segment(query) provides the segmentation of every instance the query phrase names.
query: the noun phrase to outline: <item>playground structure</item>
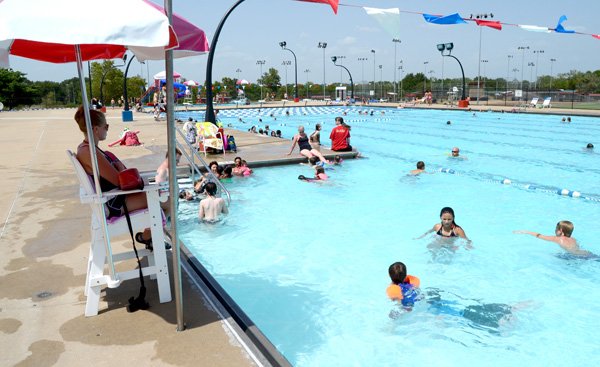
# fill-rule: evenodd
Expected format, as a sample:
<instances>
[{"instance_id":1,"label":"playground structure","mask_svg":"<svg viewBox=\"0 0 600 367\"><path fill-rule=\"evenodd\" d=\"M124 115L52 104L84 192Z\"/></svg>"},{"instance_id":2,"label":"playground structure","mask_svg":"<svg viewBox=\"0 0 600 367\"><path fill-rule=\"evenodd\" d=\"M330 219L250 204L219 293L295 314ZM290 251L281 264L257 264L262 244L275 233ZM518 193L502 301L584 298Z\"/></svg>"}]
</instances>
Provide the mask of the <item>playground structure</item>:
<instances>
[{"instance_id":1,"label":"playground structure","mask_svg":"<svg viewBox=\"0 0 600 367\"><path fill-rule=\"evenodd\" d=\"M142 96L141 99L142 104L153 105L159 102L166 94L166 85L165 73L164 71L154 75L154 84L148 88ZM181 99L187 100L189 98L191 101L191 91L187 85L180 83L180 74L175 72L173 76L174 78L173 88L176 96L176 100Z\"/></svg>"}]
</instances>

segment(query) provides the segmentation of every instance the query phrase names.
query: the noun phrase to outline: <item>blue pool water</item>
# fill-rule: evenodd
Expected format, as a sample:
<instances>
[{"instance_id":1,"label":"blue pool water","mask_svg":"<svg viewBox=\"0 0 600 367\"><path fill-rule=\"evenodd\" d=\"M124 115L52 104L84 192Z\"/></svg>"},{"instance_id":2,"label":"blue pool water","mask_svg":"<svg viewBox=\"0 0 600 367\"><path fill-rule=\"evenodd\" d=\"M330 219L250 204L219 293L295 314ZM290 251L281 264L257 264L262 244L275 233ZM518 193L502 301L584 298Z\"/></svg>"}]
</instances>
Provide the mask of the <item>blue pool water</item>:
<instances>
[{"instance_id":1,"label":"blue pool water","mask_svg":"<svg viewBox=\"0 0 600 367\"><path fill-rule=\"evenodd\" d=\"M583 149L589 141L600 147L600 119L575 117L570 125L560 123L561 116L488 113L471 113L455 111L387 110L385 115L359 116L351 107L345 119L352 127L352 143L367 159L348 160L328 173L331 181L323 185L298 181L298 174L312 175L310 168L298 165L257 169L250 178L237 178L227 185L233 198L229 216L216 226L197 222L197 203L181 203L181 228L183 241L284 355L296 366L393 366L398 364L444 366L481 365L492 366L543 365L594 366L600 355L598 346L600 262L567 257L556 244L511 232L524 229L551 235L558 220L568 219L575 223L574 235L585 249L600 254L596 219L600 208L600 154ZM321 140L326 144L338 109L293 110L292 116L284 117L283 110L221 111L222 121L244 130L261 119L273 129L281 129L288 139L302 123L310 134L316 122L325 122ZM406 263L409 273L420 277L426 300L418 301L412 312L403 313L385 297L388 266L397 260ZM475 248L468 250L461 239L449 245L430 235L416 239L439 221L439 210L450 205ZM414 177L405 176L422 159L431 174ZM453 160L446 155L456 145L468 160ZM580 198L557 195L560 189L580 192ZM246 124L239 122L236 113L243 113ZM450 168L455 174L438 172ZM277 121L268 116L274 111ZM510 178L510 185L500 183Z\"/></svg>"}]
</instances>

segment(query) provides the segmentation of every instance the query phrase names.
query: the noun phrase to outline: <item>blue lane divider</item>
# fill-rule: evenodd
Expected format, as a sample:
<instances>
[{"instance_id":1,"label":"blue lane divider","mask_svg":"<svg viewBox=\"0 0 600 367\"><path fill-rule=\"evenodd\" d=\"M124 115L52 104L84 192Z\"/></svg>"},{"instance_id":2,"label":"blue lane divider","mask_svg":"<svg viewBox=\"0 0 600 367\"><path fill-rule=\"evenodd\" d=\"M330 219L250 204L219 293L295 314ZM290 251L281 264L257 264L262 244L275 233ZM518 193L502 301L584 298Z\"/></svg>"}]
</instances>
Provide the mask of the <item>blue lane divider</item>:
<instances>
[{"instance_id":1,"label":"blue lane divider","mask_svg":"<svg viewBox=\"0 0 600 367\"><path fill-rule=\"evenodd\" d=\"M505 185L509 185L531 191L554 194L575 198L579 198L584 200L596 202L600 202L600 196L589 194L584 194L578 191L567 189L563 189L527 183L523 183L515 182L508 178L504 178L500 179L471 175L460 172L450 168L442 168L437 171L444 173L455 175L466 176L472 177L481 181L495 183L499 183Z\"/></svg>"}]
</instances>

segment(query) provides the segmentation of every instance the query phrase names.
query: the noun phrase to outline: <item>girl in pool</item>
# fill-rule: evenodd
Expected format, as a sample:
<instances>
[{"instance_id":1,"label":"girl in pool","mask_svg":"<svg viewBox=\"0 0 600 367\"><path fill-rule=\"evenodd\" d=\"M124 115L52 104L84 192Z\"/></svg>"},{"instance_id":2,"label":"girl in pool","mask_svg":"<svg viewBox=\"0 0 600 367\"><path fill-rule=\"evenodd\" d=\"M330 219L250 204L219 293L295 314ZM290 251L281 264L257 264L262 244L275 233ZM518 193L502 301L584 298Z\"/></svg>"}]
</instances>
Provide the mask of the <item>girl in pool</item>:
<instances>
[{"instance_id":1,"label":"girl in pool","mask_svg":"<svg viewBox=\"0 0 600 367\"><path fill-rule=\"evenodd\" d=\"M310 158L314 156L318 157L320 161L329 164L329 163L321 153L317 150L312 147L309 142L309 138L304 131L304 127L299 125L298 130L298 134L295 135L293 139L293 144L290 151L287 155L291 155L296 144L298 144L300 150L300 154L308 158Z\"/></svg>"},{"instance_id":2,"label":"girl in pool","mask_svg":"<svg viewBox=\"0 0 600 367\"><path fill-rule=\"evenodd\" d=\"M460 226L455 223L454 219L455 217L453 209L449 207L443 207L440 213L441 222L434 225L433 228L420 237L421 238L429 233L434 232L439 236L446 238L456 237L460 237L468 240L468 239L464 231Z\"/></svg>"},{"instance_id":3,"label":"girl in pool","mask_svg":"<svg viewBox=\"0 0 600 367\"><path fill-rule=\"evenodd\" d=\"M315 170L315 177L313 178L308 178L301 174L298 178L299 180L310 181L324 181L328 180L328 176L325 173L325 169L321 166L314 166Z\"/></svg>"}]
</instances>

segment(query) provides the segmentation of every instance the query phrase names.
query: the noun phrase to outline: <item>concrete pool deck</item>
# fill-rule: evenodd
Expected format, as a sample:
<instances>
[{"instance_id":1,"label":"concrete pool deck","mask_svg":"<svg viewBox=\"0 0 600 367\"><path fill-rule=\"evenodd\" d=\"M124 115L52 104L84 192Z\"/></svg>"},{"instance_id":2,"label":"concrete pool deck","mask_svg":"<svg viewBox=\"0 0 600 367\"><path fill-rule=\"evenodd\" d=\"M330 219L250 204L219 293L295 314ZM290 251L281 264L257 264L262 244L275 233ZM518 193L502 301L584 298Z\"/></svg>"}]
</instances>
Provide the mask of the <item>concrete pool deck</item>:
<instances>
[{"instance_id":1,"label":"concrete pool deck","mask_svg":"<svg viewBox=\"0 0 600 367\"><path fill-rule=\"evenodd\" d=\"M83 290L88 253L90 209L79 201L77 180L65 153L66 149L74 150L83 138L73 119L74 109L0 112L0 165L3 169L0 178L0 209L3 220L0 235L3 253L0 264L0 364L9 366L78 366L86 364L97 366L125 365L130 364L161 366L251 366L256 364L229 329L228 324L212 308L191 278L183 273L184 319L188 329L176 333L175 302L159 304L155 282L146 282L151 309L130 314L125 309L129 297L137 294L138 280L125 281L120 288L103 290L99 315L88 319L83 316L85 300ZM165 122L156 123L149 114L135 114L135 121L126 125L121 122L120 110L109 110L107 116L110 127L106 142L116 141L124 125L139 131L144 146L111 148L127 165L144 170L154 170L163 159L166 147ZM291 144L289 139L278 139L235 131L239 152L209 156L206 160L232 161L236 154L257 165L300 161L297 151L287 157ZM568 116L581 115L571 110L560 110L553 108L542 112ZM112 243L117 248L127 248L130 240L126 236ZM600 111L591 111L590 116L600 116Z\"/></svg>"}]
</instances>

